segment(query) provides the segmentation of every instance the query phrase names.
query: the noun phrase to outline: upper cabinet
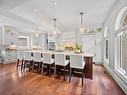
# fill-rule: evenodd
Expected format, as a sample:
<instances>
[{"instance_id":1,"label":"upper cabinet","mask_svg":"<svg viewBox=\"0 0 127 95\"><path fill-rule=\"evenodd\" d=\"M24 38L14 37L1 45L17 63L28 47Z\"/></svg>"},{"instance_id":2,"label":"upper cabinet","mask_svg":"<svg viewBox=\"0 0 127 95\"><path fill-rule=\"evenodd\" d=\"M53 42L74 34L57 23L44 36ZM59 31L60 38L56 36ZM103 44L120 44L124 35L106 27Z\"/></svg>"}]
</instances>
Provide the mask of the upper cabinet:
<instances>
[{"instance_id":1,"label":"upper cabinet","mask_svg":"<svg viewBox=\"0 0 127 95\"><path fill-rule=\"evenodd\" d=\"M24 46L30 46L31 44L31 35L33 34L29 33L31 32L25 31L24 30L9 26L5 25L3 25L2 28L2 33L1 31L0 35L2 35L0 38L0 40L3 46L4 45L11 45L12 43L17 46L19 46L24 45L22 46L26 45Z\"/></svg>"},{"instance_id":2,"label":"upper cabinet","mask_svg":"<svg viewBox=\"0 0 127 95\"><path fill-rule=\"evenodd\" d=\"M3 45L10 45L11 43L16 44L17 42L18 37L17 36L15 28L10 26L4 25L3 30L3 36L2 34L3 40Z\"/></svg>"}]
</instances>

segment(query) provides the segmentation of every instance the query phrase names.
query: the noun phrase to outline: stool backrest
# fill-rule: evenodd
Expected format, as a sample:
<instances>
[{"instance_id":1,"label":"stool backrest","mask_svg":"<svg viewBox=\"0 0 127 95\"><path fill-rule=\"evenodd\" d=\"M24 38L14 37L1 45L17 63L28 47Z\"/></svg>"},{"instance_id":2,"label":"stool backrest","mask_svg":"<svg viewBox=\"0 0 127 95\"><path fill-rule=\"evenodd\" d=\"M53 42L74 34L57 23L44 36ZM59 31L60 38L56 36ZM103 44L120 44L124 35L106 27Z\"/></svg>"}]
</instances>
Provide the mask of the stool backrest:
<instances>
[{"instance_id":1,"label":"stool backrest","mask_svg":"<svg viewBox=\"0 0 127 95\"><path fill-rule=\"evenodd\" d=\"M42 58L41 53L37 52L33 52L33 61L40 62L42 62Z\"/></svg>"},{"instance_id":2,"label":"stool backrest","mask_svg":"<svg viewBox=\"0 0 127 95\"><path fill-rule=\"evenodd\" d=\"M17 59L23 60L24 59L24 55L23 51L18 51L17 54Z\"/></svg>"},{"instance_id":3,"label":"stool backrest","mask_svg":"<svg viewBox=\"0 0 127 95\"><path fill-rule=\"evenodd\" d=\"M61 54L63 53L59 54L61 53L55 53L55 64L58 65L65 65L65 54Z\"/></svg>"},{"instance_id":4,"label":"stool backrest","mask_svg":"<svg viewBox=\"0 0 127 95\"><path fill-rule=\"evenodd\" d=\"M24 60L26 60L31 61L32 59L32 52L29 51L25 51L24 54Z\"/></svg>"},{"instance_id":5,"label":"stool backrest","mask_svg":"<svg viewBox=\"0 0 127 95\"><path fill-rule=\"evenodd\" d=\"M43 57L43 63L49 63L50 65L51 61L51 54L47 52L48 53L44 52L46 53L42 53Z\"/></svg>"},{"instance_id":6,"label":"stool backrest","mask_svg":"<svg viewBox=\"0 0 127 95\"><path fill-rule=\"evenodd\" d=\"M70 54L70 67L72 68L76 68L83 69L84 68L85 62L83 60L83 56L81 55L76 54L72 54L71 56Z\"/></svg>"}]
</instances>

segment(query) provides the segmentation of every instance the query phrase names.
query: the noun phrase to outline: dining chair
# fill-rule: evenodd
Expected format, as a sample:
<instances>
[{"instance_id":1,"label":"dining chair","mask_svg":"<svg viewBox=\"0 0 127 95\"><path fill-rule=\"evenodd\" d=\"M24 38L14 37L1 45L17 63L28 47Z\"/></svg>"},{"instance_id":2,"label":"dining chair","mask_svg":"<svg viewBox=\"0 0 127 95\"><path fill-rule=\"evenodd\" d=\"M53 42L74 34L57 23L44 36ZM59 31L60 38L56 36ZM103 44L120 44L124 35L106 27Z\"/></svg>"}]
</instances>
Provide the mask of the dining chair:
<instances>
[{"instance_id":1,"label":"dining chair","mask_svg":"<svg viewBox=\"0 0 127 95\"><path fill-rule=\"evenodd\" d=\"M17 51L17 70L19 66L20 68L21 66L21 71L23 69L24 65L24 56L23 51ZM21 62L21 63L20 64L20 62Z\"/></svg>"},{"instance_id":2,"label":"dining chair","mask_svg":"<svg viewBox=\"0 0 127 95\"><path fill-rule=\"evenodd\" d=\"M64 75L63 80L65 80L65 72L67 65L68 67L69 62L70 61L66 59L66 55L62 53L55 53L55 64L54 73L54 77L56 75L57 67L58 66L62 66L64 69Z\"/></svg>"},{"instance_id":3,"label":"dining chair","mask_svg":"<svg viewBox=\"0 0 127 95\"><path fill-rule=\"evenodd\" d=\"M38 68L38 73L40 73L40 69L43 61L42 56L43 55L39 52L33 52L33 70L35 66L36 67ZM37 64L36 65L36 63L37 63Z\"/></svg>"},{"instance_id":4,"label":"dining chair","mask_svg":"<svg viewBox=\"0 0 127 95\"><path fill-rule=\"evenodd\" d=\"M77 70L75 71L80 70L81 70L82 80L82 87L83 85L83 84L84 70L83 72L85 64L85 63L83 55L77 54L71 54L70 57L70 69L69 82L71 81L72 71Z\"/></svg>"},{"instance_id":5,"label":"dining chair","mask_svg":"<svg viewBox=\"0 0 127 95\"><path fill-rule=\"evenodd\" d=\"M33 71L33 61L32 52L30 51L24 51L24 63L25 61L24 66L24 70L27 66L29 68L29 72L31 68Z\"/></svg>"},{"instance_id":6,"label":"dining chair","mask_svg":"<svg viewBox=\"0 0 127 95\"><path fill-rule=\"evenodd\" d=\"M44 52L42 53L43 59L42 70L42 74L44 70L44 65L49 65L47 67L49 75L50 75L51 67L51 65L55 63L54 58L53 60L52 56L50 52Z\"/></svg>"}]
</instances>

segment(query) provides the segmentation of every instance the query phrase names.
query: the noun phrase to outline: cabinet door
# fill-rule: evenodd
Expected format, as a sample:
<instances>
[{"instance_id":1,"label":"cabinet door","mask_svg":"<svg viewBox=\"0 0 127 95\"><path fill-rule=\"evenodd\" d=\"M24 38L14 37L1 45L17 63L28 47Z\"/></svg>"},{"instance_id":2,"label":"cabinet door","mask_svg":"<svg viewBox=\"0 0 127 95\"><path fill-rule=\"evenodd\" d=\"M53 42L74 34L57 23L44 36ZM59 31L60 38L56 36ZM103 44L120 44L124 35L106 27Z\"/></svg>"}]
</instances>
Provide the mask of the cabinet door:
<instances>
[{"instance_id":1,"label":"cabinet door","mask_svg":"<svg viewBox=\"0 0 127 95\"><path fill-rule=\"evenodd\" d=\"M10 45L13 41L13 44L15 40L15 36L10 33L8 33L4 31L4 45Z\"/></svg>"},{"instance_id":2,"label":"cabinet door","mask_svg":"<svg viewBox=\"0 0 127 95\"><path fill-rule=\"evenodd\" d=\"M6 51L6 61L13 60L17 59L17 55L16 51Z\"/></svg>"}]
</instances>

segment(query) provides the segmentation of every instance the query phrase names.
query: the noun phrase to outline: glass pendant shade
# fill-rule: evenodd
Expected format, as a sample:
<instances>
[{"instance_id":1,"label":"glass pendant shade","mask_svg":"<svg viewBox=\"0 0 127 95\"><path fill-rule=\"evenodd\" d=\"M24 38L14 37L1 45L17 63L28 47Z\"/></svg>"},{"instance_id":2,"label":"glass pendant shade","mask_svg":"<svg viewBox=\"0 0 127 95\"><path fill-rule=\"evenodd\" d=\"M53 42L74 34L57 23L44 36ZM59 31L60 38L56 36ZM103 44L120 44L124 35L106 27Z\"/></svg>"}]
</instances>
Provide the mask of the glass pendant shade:
<instances>
[{"instance_id":1,"label":"glass pendant shade","mask_svg":"<svg viewBox=\"0 0 127 95\"><path fill-rule=\"evenodd\" d=\"M56 19L52 19L54 20L54 28L53 33L56 34L57 34L56 29Z\"/></svg>"},{"instance_id":2,"label":"glass pendant shade","mask_svg":"<svg viewBox=\"0 0 127 95\"><path fill-rule=\"evenodd\" d=\"M83 28L83 24L82 26L83 19L82 18L83 12L80 13L81 17L81 24L80 31L82 35L84 29Z\"/></svg>"}]
</instances>

